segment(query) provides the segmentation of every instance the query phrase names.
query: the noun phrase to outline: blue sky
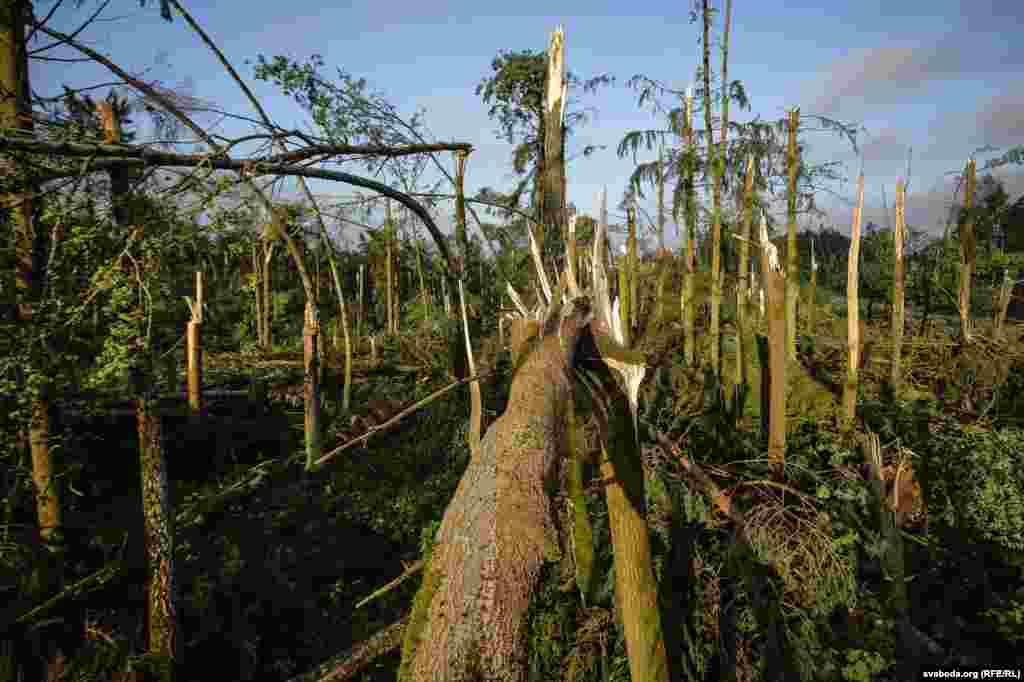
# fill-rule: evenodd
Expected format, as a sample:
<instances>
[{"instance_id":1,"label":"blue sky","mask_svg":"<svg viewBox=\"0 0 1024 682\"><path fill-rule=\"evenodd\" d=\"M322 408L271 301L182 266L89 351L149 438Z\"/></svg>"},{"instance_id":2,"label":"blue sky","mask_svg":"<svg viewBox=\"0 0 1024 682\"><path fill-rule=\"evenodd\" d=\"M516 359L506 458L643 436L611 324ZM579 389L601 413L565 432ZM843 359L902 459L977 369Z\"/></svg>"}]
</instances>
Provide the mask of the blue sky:
<instances>
[{"instance_id":1,"label":"blue sky","mask_svg":"<svg viewBox=\"0 0 1024 682\"><path fill-rule=\"evenodd\" d=\"M191 0L183 3L239 69L272 117L281 125L303 127L306 114L267 84L254 81L250 59L279 54L302 60L315 53L323 56L329 74L335 65L367 81L406 113L425 107L427 124L437 140L470 142L476 147L467 165L467 190L511 187L510 146L496 137L484 103L473 92L499 50L544 49L555 25L565 25L567 67L584 78L604 73L616 76L619 84L580 101L597 109L596 117L574 138L569 155L585 144L607 145L607 150L573 162L568 171L568 198L586 212L596 208L596 193L606 184L611 206L619 201L633 162L617 158L614 150L625 131L665 125L636 104L636 93L624 87L628 78L638 72L680 88L690 83L698 56L699 24L689 23L689 2L563 2L557 3L522 0L516 3L391 1L326 3L313 0L274 2ZM729 73L746 86L753 110L732 113L733 119L778 119L789 107L800 106L804 115L819 114L865 125L866 218L883 224L882 187L892 203L896 179L904 172L908 144L914 147L907 221L936 231L950 199L951 176L974 150L985 144L1003 148L1024 143L1024 4L1017 0L908 0L898 3L869 0L734 0ZM135 0L114 0L80 38L130 72L182 89L235 114L253 114L239 90L179 16L170 25L160 19L156 0L141 9ZM809 137L808 162L843 161L849 180L817 198L840 230L848 231L853 182L861 163L847 144L822 132ZM33 65L33 85L40 93L55 94L63 83L76 88L112 80L102 68L89 64L50 63ZM80 8L60 6L50 25L69 31L99 6L86 0ZM1024 193L1024 172L1011 168L998 173L1014 198ZM346 188L318 182L315 193L345 194ZM41 17L54 6L52 0L37 0L34 11ZM245 134L246 127L224 122L220 132Z\"/></svg>"}]
</instances>

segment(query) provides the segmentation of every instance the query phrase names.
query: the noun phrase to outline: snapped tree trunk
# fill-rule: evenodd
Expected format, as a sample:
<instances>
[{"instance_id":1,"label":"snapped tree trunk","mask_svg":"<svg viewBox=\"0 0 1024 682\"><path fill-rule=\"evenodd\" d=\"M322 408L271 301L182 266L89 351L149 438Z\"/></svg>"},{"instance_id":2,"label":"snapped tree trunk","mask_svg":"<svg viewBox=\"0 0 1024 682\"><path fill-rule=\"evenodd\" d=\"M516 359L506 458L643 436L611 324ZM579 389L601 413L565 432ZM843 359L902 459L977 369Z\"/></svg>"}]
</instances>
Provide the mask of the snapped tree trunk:
<instances>
[{"instance_id":1,"label":"snapped tree trunk","mask_svg":"<svg viewBox=\"0 0 1024 682\"><path fill-rule=\"evenodd\" d=\"M796 216L797 200L797 185L800 169L800 161L797 143L797 135L801 111L797 108L789 112L788 121L787 167L788 177L787 206L787 253L786 276L787 283L786 298L786 352L791 359L796 357L797 302L800 285Z\"/></svg>"},{"instance_id":2,"label":"snapped tree trunk","mask_svg":"<svg viewBox=\"0 0 1024 682\"><path fill-rule=\"evenodd\" d=\"M901 391L902 379L902 345L904 333L905 316L904 309L905 298L904 285L904 265L903 252L905 221L905 201L903 180L898 180L896 190L896 219L894 235L895 258L894 271L892 317L893 351L892 360L891 385L894 397L898 397Z\"/></svg>"},{"instance_id":3,"label":"snapped tree trunk","mask_svg":"<svg viewBox=\"0 0 1024 682\"><path fill-rule=\"evenodd\" d=\"M973 204L976 182L976 166L974 158L967 162L965 173L966 177L966 184L963 211L961 216L959 248L960 258L960 277L959 310L961 329L961 337L964 342L968 342L971 338L970 299L972 278L976 254L976 236L974 232Z\"/></svg>"},{"instance_id":4,"label":"snapped tree trunk","mask_svg":"<svg viewBox=\"0 0 1024 682\"><path fill-rule=\"evenodd\" d=\"M857 202L853 214L848 262L847 301L848 341L847 374L843 390L843 429L848 432L852 432L855 418L858 387L858 380L860 337L858 284L858 267L864 188L864 179L862 173L858 178Z\"/></svg>"},{"instance_id":5,"label":"snapped tree trunk","mask_svg":"<svg viewBox=\"0 0 1024 682\"><path fill-rule=\"evenodd\" d=\"M1013 281L1010 275L1009 267L1004 270L1004 278L997 292L993 308L993 324L994 334L997 339L1004 339L1004 327L1010 301L1012 296L1013 286Z\"/></svg>"},{"instance_id":6,"label":"snapped tree trunk","mask_svg":"<svg viewBox=\"0 0 1024 682\"><path fill-rule=\"evenodd\" d=\"M750 326L747 314L751 299L750 295L752 283L749 276L750 244L754 197L753 187L754 175L754 158L751 154L747 160L743 192L740 196L740 206L742 217L742 228L737 269L738 283L736 294L736 367L733 393L737 414L742 414L743 405L739 403L745 394L749 380L751 357Z\"/></svg>"}]
</instances>

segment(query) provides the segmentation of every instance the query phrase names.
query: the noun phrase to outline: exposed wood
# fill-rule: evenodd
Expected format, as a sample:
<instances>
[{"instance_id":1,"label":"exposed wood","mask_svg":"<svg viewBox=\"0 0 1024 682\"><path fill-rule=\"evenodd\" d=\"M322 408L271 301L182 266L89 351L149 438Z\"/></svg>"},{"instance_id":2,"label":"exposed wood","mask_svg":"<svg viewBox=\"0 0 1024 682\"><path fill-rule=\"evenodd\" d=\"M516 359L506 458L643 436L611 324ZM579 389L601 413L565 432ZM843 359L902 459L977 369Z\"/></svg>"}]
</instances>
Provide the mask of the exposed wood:
<instances>
[{"instance_id":1,"label":"exposed wood","mask_svg":"<svg viewBox=\"0 0 1024 682\"><path fill-rule=\"evenodd\" d=\"M902 386L902 348L904 333L905 320L904 255L903 250L905 238L905 187L902 179L897 181L896 194L894 244L895 257L893 289L892 324L893 345L891 375L890 381L894 396L899 397Z\"/></svg>"},{"instance_id":2,"label":"exposed wood","mask_svg":"<svg viewBox=\"0 0 1024 682\"><path fill-rule=\"evenodd\" d=\"M861 223L864 195L864 177L861 173L858 178L856 206L853 213L848 261L847 296L847 373L843 391L843 429L851 433L855 423L859 365L860 339L858 280L858 272L861 231Z\"/></svg>"},{"instance_id":3,"label":"exposed wood","mask_svg":"<svg viewBox=\"0 0 1024 682\"><path fill-rule=\"evenodd\" d=\"M787 144L787 176L788 180L787 197L787 252L786 275L787 284L786 297L786 352L791 359L796 357L797 306L800 284L796 213L797 209L797 185L800 172L800 159L797 141L800 119L800 109L796 108L789 112L787 122L788 139Z\"/></svg>"},{"instance_id":4,"label":"exposed wood","mask_svg":"<svg viewBox=\"0 0 1024 682\"><path fill-rule=\"evenodd\" d=\"M203 289L202 272L198 270L195 274L196 280L196 301L191 311L192 315L191 319L187 324L187 379L189 406L197 416L202 410L202 353L201 336L202 314L204 301L203 296Z\"/></svg>"}]
</instances>

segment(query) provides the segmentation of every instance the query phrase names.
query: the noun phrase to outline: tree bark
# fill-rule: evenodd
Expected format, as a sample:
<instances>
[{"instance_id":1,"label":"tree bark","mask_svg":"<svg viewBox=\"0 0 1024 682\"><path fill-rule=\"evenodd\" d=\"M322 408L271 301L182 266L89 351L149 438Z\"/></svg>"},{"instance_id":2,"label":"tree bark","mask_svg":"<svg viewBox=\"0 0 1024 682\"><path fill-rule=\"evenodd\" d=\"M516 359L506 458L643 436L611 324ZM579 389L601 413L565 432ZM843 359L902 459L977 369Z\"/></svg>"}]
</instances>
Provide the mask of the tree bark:
<instances>
[{"instance_id":1,"label":"tree bark","mask_svg":"<svg viewBox=\"0 0 1024 682\"><path fill-rule=\"evenodd\" d=\"M625 397L619 391L603 420L601 473L605 489L612 542L616 587L616 600L620 608L632 681L669 682L668 660L659 609L657 582L654 575L645 505L644 475L639 450Z\"/></svg>"},{"instance_id":2,"label":"tree bark","mask_svg":"<svg viewBox=\"0 0 1024 682\"><path fill-rule=\"evenodd\" d=\"M564 236L566 223L564 190L566 179L565 170L563 117L565 106L565 79L564 34L560 27L552 33L548 51L548 67L546 75L543 152L544 156L542 202L542 221L545 232L558 237ZM538 235L543 258L552 255L544 252L546 242L551 241Z\"/></svg>"},{"instance_id":3,"label":"tree bark","mask_svg":"<svg viewBox=\"0 0 1024 682\"><path fill-rule=\"evenodd\" d=\"M696 243L696 228L697 218L694 179L696 156L695 139L693 125L693 98L688 92L685 98L683 135L686 147L683 173L684 193L685 234L683 260L684 264L684 279L681 295L681 312L684 330L684 358L688 367L694 367L697 358L696 347L695 257Z\"/></svg>"},{"instance_id":4,"label":"tree bark","mask_svg":"<svg viewBox=\"0 0 1024 682\"><path fill-rule=\"evenodd\" d=\"M563 454L568 408L573 390L570 372L576 344L588 313L574 306L559 321L559 333L545 336L514 376L507 410L487 431L477 456L473 457L444 516L405 636L400 680L428 682L464 680L526 680L528 664L526 616L532 593L544 562L557 560L561 553L550 494L556 483L557 465Z\"/></svg>"},{"instance_id":5,"label":"tree bark","mask_svg":"<svg viewBox=\"0 0 1024 682\"><path fill-rule=\"evenodd\" d=\"M797 138L800 116L799 107L789 112L788 119L787 168L788 176L787 207L787 253L786 276L787 283L786 298L786 353L791 358L796 358L797 302L800 284L796 215L797 203L797 183L800 171L800 162Z\"/></svg>"},{"instance_id":6,"label":"tree bark","mask_svg":"<svg viewBox=\"0 0 1024 682\"><path fill-rule=\"evenodd\" d=\"M848 341L847 374L843 390L843 429L848 432L852 432L855 423L858 382L860 336L858 282L859 251L861 232L861 219L863 206L864 184L863 173L858 178L857 204L854 209L851 231L851 240L848 261L847 300Z\"/></svg>"},{"instance_id":7,"label":"tree bark","mask_svg":"<svg viewBox=\"0 0 1024 682\"><path fill-rule=\"evenodd\" d=\"M971 285L976 253L976 237L974 231L974 219L972 214L976 180L976 166L974 158L967 162L965 173L966 177L966 183L963 212L961 218L959 247L960 257L960 277L959 310L961 326L961 338L965 343L971 340L970 318L970 303Z\"/></svg>"},{"instance_id":8,"label":"tree bark","mask_svg":"<svg viewBox=\"0 0 1024 682\"><path fill-rule=\"evenodd\" d=\"M710 62L710 40L711 10L709 0L703 0L703 63L704 113L707 142L707 161L706 166L712 173L712 200L711 283L710 318L710 365L716 376L720 378L720 349L721 263L721 189L719 173L719 160L715 148L713 129Z\"/></svg>"},{"instance_id":9,"label":"tree bark","mask_svg":"<svg viewBox=\"0 0 1024 682\"><path fill-rule=\"evenodd\" d=\"M740 206L742 217L742 229L737 270L739 283L736 294L736 319L737 323L736 342L736 366L734 396L736 407L741 415L743 406L739 402L744 393L749 382L751 356L750 327L747 315L752 284L749 273L751 226L753 215L754 196L753 192L754 170L754 158L751 154L747 160L743 192L740 198Z\"/></svg>"},{"instance_id":10,"label":"tree bark","mask_svg":"<svg viewBox=\"0 0 1024 682\"><path fill-rule=\"evenodd\" d=\"M901 391L902 383L902 345L904 333L905 316L904 305L905 300L904 279L904 264L903 251L905 220L905 191L903 180L898 180L896 190L896 218L894 236L895 257L893 291L892 320L893 348L891 378L891 385L894 397L898 397Z\"/></svg>"},{"instance_id":11,"label":"tree bark","mask_svg":"<svg viewBox=\"0 0 1024 682\"><path fill-rule=\"evenodd\" d=\"M29 390L29 424L18 436L22 448L27 447L31 458L39 539L53 560L33 578L37 593L34 597L41 600L60 590L63 582L63 558L61 497L55 460L50 446L51 430L48 376L42 386L34 390L19 384L19 390ZM31 106L25 25L32 16L32 3L24 0L9 0L0 7L0 86L0 126L32 136L34 130ZM43 274L34 252L36 233L33 217L34 204L32 187L26 187L26 191L7 194L2 201L13 227L14 241L14 277L13 318L27 332L33 323ZM46 679L54 680L62 674L64 666L64 651L51 641L43 653ZM24 170L15 161L3 161L0 168L12 177L19 177ZM29 372L46 371L41 367L28 367Z\"/></svg>"},{"instance_id":12,"label":"tree bark","mask_svg":"<svg viewBox=\"0 0 1024 682\"><path fill-rule=\"evenodd\" d=\"M173 679L179 655L173 556L174 541L170 493L163 447L161 418L151 397L153 376L151 340L141 327L132 342L134 346L134 363L130 370L132 392L135 398L140 455L140 463L146 560L146 652L157 657L164 668L161 678L167 680ZM122 176L126 169L120 169L120 173L111 172L111 200L119 225L126 233L131 228L140 232L145 228L135 222L130 185ZM122 131L119 112L110 104L102 102L99 112L104 125L106 144L120 144ZM145 312L140 310L136 312L139 319L145 319Z\"/></svg>"}]
</instances>

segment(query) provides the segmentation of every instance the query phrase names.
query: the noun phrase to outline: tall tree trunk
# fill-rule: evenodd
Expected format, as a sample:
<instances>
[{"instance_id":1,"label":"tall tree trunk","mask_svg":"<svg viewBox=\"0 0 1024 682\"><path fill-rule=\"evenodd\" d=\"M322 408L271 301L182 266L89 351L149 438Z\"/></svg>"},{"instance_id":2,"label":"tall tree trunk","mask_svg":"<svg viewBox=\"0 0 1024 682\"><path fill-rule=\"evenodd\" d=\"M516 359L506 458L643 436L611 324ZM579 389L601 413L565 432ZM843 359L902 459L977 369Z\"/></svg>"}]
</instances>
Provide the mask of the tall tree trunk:
<instances>
[{"instance_id":1,"label":"tall tree trunk","mask_svg":"<svg viewBox=\"0 0 1024 682\"><path fill-rule=\"evenodd\" d=\"M847 298L848 340L847 374L843 391L843 430L852 433L855 423L858 382L860 334L859 311L858 277L859 254L864 188L864 179L862 173L858 178L857 202L854 210L851 231L851 240L848 263Z\"/></svg>"},{"instance_id":2,"label":"tall tree trunk","mask_svg":"<svg viewBox=\"0 0 1024 682\"><path fill-rule=\"evenodd\" d=\"M810 286L808 295L807 312L807 327L809 336L813 339L815 331L817 298L816 297L818 264L816 260L815 250L813 238L811 238L810 247L811 263Z\"/></svg>"},{"instance_id":3,"label":"tall tree trunk","mask_svg":"<svg viewBox=\"0 0 1024 682\"><path fill-rule=\"evenodd\" d=\"M426 286L423 267L420 241L418 238L415 242L416 260L417 272L419 281L421 302L424 316L428 315L430 308L430 301L428 291Z\"/></svg>"},{"instance_id":4,"label":"tall tree trunk","mask_svg":"<svg viewBox=\"0 0 1024 682\"><path fill-rule=\"evenodd\" d=\"M902 180L898 180L896 190L896 204L895 208L896 216L894 236L895 257L893 291L892 321L893 349L891 379L891 385L894 397L900 396L902 380L902 347L905 320L904 311L904 262L903 253L905 222L905 188Z\"/></svg>"},{"instance_id":5,"label":"tall tree trunk","mask_svg":"<svg viewBox=\"0 0 1024 682\"><path fill-rule=\"evenodd\" d=\"M961 217L959 246L960 260L960 277L959 310L961 326L961 337L964 342L969 342L971 338L970 299L972 278L976 255L976 236L974 232L973 204L976 182L976 165L974 159L969 159L965 171L966 183L963 212Z\"/></svg>"},{"instance_id":6,"label":"tall tree trunk","mask_svg":"<svg viewBox=\"0 0 1024 682\"><path fill-rule=\"evenodd\" d=\"M659 146L659 155L657 167L657 220L656 225L659 257L664 253L665 247L664 236L665 238L665 221L664 198L666 177L664 166L664 145Z\"/></svg>"},{"instance_id":7,"label":"tall tree trunk","mask_svg":"<svg viewBox=\"0 0 1024 682\"><path fill-rule=\"evenodd\" d=\"M750 364L751 360L750 327L747 314L750 303L751 281L749 277L749 258L754 199L754 158L751 153L747 160L743 192L740 196L740 212L742 216L742 228L737 269L739 283L736 293L736 368L733 394L737 413L741 415L743 407L741 401L745 395L749 381Z\"/></svg>"},{"instance_id":8,"label":"tall tree trunk","mask_svg":"<svg viewBox=\"0 0 1024 682\"><path fill-rule=\"evenodd\" d=\"M161 420L153 394L154 383L151 340L144 329L140 327L134 340L134 363L131 369L131 388L136 404L136 414L140 453L140 466L146 561L146 653L157 657L165 668L162 679L173 679L180 655L174 575L173 553L174 541L170 492L167 478L166 457L163 449ZM111 197L115 218L122 230L143 232L144 226L136 222L132 204L131 183L123 171L111 171ZM106 144L121 144L122 129L119 111L110 102L101 102L98 108L104 127ZM139 309L136 314L139 320L146 319L145 311Z\"/></svg>"},{"instance_id":9,"label":"tall tree trunk","mask_svg":"<svg viewBox=\"0 0 1024 682\"><path fill-rule=\"evenodd\" d=\"M174 558L174 535L172 523L172 504L163 446L161 418L157 411L156 401L147 396L150 387L146 386L137 399L137 424L140 447L146 560L147 564L146 593L146 649L148 654L161 657L166 673L159 679L168 680L173 679L175 667L180 664L181 647L177 613Z\"/></svg>"},{"instance_id":10,"label":"tall tree trunk","mask_svg":"<svg viewBox=\"0 0 1024 682\"><path fill-rule=\"evenodd\" d=\"M681 311L684 329L684 358L687 366L694 367L697 359L696 346L696 303L695 299L696 255L696 233L697 215L694 179L696 159L696 151L693 121L693 98L688 90L685 99L683 135L685 139L684 166L683 172L685 228L684 253L684 279L681 296Z\"/></svg>"},{"instance_id":11,"label":"tall tree trunk","mask_svg":"<svg viewBox=\"0 0 1024 682\"><path fill-rule=\"evenodd\" d=\"M447 337L449 356L449 365L452 375L457 381L469 377L468 364L468 354L462 328L449 301L447 287L442 279L445 309L447 320ZM464 192L464 175L466 154L457 152L455 181L456 199L456 238L457 246L455 260L457 265L456 280L461 282L464 277L469 254L469 245L466 227ZM458 291L451 291L452 298L457 295Z\"/></svg>"},{"instance_id":12,"label":"tall tree trunk","mask_svg":"<svg viewBox=\"0 0 1024 682\"><path fill-rule=\"evenodd\" d=\"M627 338L633 338L634 332L638 326L639 303L637 285L638 271L636 210L633 206L627 208L627 269L628 297L624 300L629 311L627 327L629 328L629 334Z\"/></svg>"},{"instance_id":13,"label":"tall tree trunk","mask_svg":"<svg viewBox=\"0 0 1024 682\"><path fill-rule=\"evenodd\" d=\"M995 339L1004 339L1004 327L1008 309L1011 300L1014 283L1010 275L1009 268L1005 268L1003 281L996 294L993 309L993 326Z\"/></svg>"},{"instance_id":14,"label":"tall tree trunk","mask_svg":"<svg viewBox=\"0 0 1024 682\"><path fill-rule=\"evenodd\" d=\"M717 375L721 377L721 328L720 315L723 291L723 277L721 261L722 251L722 185L725 172L729 119L730 89L728 79L728 56L731 32L732 0L726 0L721 59L721 120L718 153L715 160L715 171L713 193L714 232L713 261L713 283L711 307L711 322L714 338L718 340L713 346L714 359L713 363Z\"/></svg>"},{"instance_id":15,"label":"tall tree trunk","mask_svg":"<svg viewBox=\"0 0 1024 682\"><path fill-rule=\"evenodd\" d=\"M800 162L797 138L800 116L799 107L789 112L788 119L787 168L788 176L787 209L787 253L786 276L787 283L786 300L786 353L791 358L796 358L797 301L799 293L800 283L796 217L797 199L797 183L800 171Z\"/></svg>"},{"instance_id":16,"label":"tall tree trunk","mask_svg":"<svg viewBox=\"0 0 1024 682\"><path fill-rule=\"evenodd\" d=\"M352 345L349 318L333 245L326 231L326 227L321 220L321 240L327 240L327 255L339 308L338 313L344 340L344 373L340 403L342 412L346 413L350 410L352 371Z\"/></svg>"},{"instance_id":17,"label":"tall tree trunk","mask_svg":"<svg viewBox=\"0 0 1024 682\"><path fill-rule=\"evenodd\" d=\"M19 390L29 390L29 424L19 437L22 446L30 452L40 541L46 549L49 560L33 579L37 600L42 601L61 589L63 582L63 555L61 497L54 455L50 447L51 430L48 376L35 390L19 384ZM6 0L0 8L0 41L3 47L0 58L0 126L32 135L33 128L25 33L27 21L32 17L32 2L21 0ZM41 291L42 264L37 261L34 248L36 233L33 218L33 189L27 186L23 192L15 192L1 197L14 232L14 316L19 326L27 332L34 322L35 307ZM46 680L56 680L63 672L65 657L61 648L51 641L42 653ZM0 166L10 177L19 177L24 170L15 161L7 160ZM28 367L28 373L47 372L43 367Z\"/></svg>"},{"instance_id":18,"label":"tall tree trunk","mask_svg":"<svg viewBox=\"0 0 1024 682\"><path fill-rule=\"evenodd\" d=\"M461 342L456 345L464 353L467 372L471 375L476 374L471 345L465 301L464 286L466 267L469 261L469 245L466 222L466 214L464 188L465 163L469 153L460 151L456 153L456 234L458 238L460 255L459 292L460 309L462 318L462 331ZM475 457L478 452L482 431L482 394L479 380L473 380L470 385L471 407L471 417L468 438L468 444Z\"/></svg>"},{"instance_id":19,"label":"tall tree trunk","mask_svg":"<svg viewBox=\"0 0 1024 682\"><path fill-rule=\"evenodd\" d=\"M385 267L386 285L385 306L386 304L386 326L388 334L392 334L396 331L395 327L393 293L393 239L394 229L392 220L391 205L391 199L385 199L386 214L385 231L385 243L386 263Z\"/></svg>"},{"instance_id":20,"label":"tall tree trunk","mask_svg":"<svg viewBox=\"0 0 1024 682\"><path fill-rule=\"evenodd\" d=\"M769 464L774 476L781 476L785 460L787 384L787 364L788 358L785 347L786 317L785 294L786 275L778 258L776 247L769 242L766 219L762 216L761 233L763 290L767 298L766 310L768 333L767 343L769 416L768 425L768 454ZM762 372L766 369L762 361Z\"/></svg>"},{"instance_id":21,"label":"tall tree trunk","mask_svg":"<svg viewBox=\"0 0 1024 682\"><path fill-rule=\"evenodd\" d=\"M669 682L668 661L659 610L657 583L654 575L646 513L644 476L639 449L625 397L620 395L607 409L604 415L601 472L606 494L610 530L613 544L613 556L616 584L616 601L620 607L631 679L658 682Z\"/></svg>"},{"instance_id":22,"label":"tall tree trunk","mask_svg":"<svg viewBox=\"0 0 1024 682\"><path fill-rule=\"evenodd\" d=\"M261 323L262 327L261 338L263 350L269 353L272 349L272 322L273 310L272 287L272 267L275 244L264 242L263 247L262 290L263 302Z\"/></svg>"},{"instance_id":23,"label":"tall tree trunk","mask_svg":"<svg viewBox=\"0 0 1024 682\"><path fill-rule=\"evenodd\" d=\"M719 160L715 146L713 129L710 60L710 42L711 10L709 0L702 0L703 18L703 61L704 115L707 141L707 161L706 166L712 174L712 207L711 274L710 330L710 344L711 350L710 365L716 376L720 378L720 322L721 290L721 195Z\"/></svg>"},{"instance_id":24,"label":"tall tree trunk","mask_svg":"<svg viewBox=\"0 0 1024 682\"><path fill-rule=\"evenodd\" d=\"M564 135L563 122L566 93L564 46L564 33L560 26L551 35L548 51L548 64L545 87L545 99L543 152L544 158L543 179L542 220L545 232L549 233L547 240L538 236L543 258L550 258L553 254L545 252L546 244L551 241L551 237L563 237L566 229L565 199L564 190L566 179L564 153Z\"/></svg>"}]
</instances>

